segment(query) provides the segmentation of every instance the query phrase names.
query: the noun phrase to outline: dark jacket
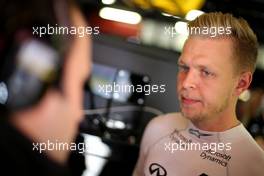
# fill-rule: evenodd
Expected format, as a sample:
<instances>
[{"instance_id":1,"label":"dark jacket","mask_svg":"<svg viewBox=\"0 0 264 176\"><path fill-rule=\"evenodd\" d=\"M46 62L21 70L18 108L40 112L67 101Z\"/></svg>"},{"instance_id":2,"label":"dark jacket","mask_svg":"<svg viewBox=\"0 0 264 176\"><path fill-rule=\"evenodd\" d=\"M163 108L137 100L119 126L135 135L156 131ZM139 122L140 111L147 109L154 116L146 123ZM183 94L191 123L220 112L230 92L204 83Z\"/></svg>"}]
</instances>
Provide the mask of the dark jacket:
<instances>
[{"instance_id":1,"label":"dark jacket","mask_svg":"<svg viewBox=\"0 0 264 176\"><path fill-rule=\"evenodd\" d=\"M35 150L33 152L33 142L23 135L16 129L13 126L6 122L1 121L0 124L0 169L1 175L16 176L16 175L27 176L65 176L69 175L69 169L65 166L61 165L58 163L51 160L42 152L41 154Z\"/></svg>"}]
</instances>

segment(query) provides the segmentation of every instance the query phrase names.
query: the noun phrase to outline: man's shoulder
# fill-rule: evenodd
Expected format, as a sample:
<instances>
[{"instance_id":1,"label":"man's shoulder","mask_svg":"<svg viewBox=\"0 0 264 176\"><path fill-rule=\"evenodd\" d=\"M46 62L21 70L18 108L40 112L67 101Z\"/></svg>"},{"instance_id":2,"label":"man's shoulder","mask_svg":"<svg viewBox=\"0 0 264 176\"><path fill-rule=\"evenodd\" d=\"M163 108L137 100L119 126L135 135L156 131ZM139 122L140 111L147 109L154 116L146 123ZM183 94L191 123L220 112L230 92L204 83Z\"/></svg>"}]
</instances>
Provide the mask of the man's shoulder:
<instances>
[{"instance_id":1,"label":"man's shoulder","mask_svg":"<svg viewBox=\"0 0 264 176\"><path fill-rule=\"evenodd\" d=\"M158 141L162 138L167 136L171 134L175 129L182 129L186 128L188 124L188 120L179 113L170 113L168 114L162 115L154 118L150 121L145 129L144 135L143 136L143 140L142 142L144 146L145 147L149 145L153 144Z\"/></svg>"},{"instance_id":2,"label":"man's shoulder","mask_svg":"<svg viewBox=\"0 0 264 176\"><path fill-rule=\"evenodd\" d=\"M156 117L151 120L148 125L148 128L152 128L153 129L158 130L161 132L169 132L177 128L178 129L186 128L188 121L185 117L183 117L181 113L175 112L177 113L170 113Z\"/></svg>"},{"instance_id":3,"label":"man's shoulder","mask_svg":"<svg viewBox=\"0 0 264 176\"><path fill-rule=\"evenodd\" d=\"M264 160L264 152L261 148L256 142L250 134L243 125L240 125L240 126L236 132L229 140L231 139L231 153L232 157L231 168L234 168L233 170L235 173L235 169L239 167L242 172L243 170L246 174L249 171L255 174L252 175L261 175L258 173L263 172Z\"/></svg>"},{"instance_id":4,"label":"man's shoulder","mask_svg":"<svg viewBox=\"0 0 264 176\"><path fill-rule=\"evenodd\" d=\"M231 173L235 173L239 171L241 174L239 175L248 175L250 174L258 176L263 175L264 157L264 152L260 147L255 141L254 139L248 136L244 136L243 139L236 143L236 146L232 146L232 158L233 162L231 164L231 169L232 167Z\"/></svg>"},{"instance_id":5,"label":"man's shoulder","mask_svg":"<svg viewBox=\"0 0 264 176\"><path fill-rule=\"evenodd\" d=\"M234 149L238 151L243 151L243 153L239 153L240 156L245 156L249 158L251 157L256 159L257 158L261 159L263 163L264 161L264 153L263 149L259 146L255 140L246 129L247 128L242 127L241 132L240 130L240 135L241 136L237 137L237 141L234 141Z\"/></svg>"}]
</instances>

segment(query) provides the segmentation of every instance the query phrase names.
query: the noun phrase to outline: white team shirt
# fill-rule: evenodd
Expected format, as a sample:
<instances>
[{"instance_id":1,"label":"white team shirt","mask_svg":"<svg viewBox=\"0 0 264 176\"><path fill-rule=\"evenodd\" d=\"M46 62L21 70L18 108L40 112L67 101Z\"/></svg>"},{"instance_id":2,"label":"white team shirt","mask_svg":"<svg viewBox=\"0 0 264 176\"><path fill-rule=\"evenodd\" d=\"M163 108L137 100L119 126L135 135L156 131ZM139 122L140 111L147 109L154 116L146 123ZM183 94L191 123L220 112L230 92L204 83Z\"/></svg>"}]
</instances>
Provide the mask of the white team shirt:
<instances>
[{"instance_id":1,"label":"white team shirt","mask_svg":"<svg viewBox=\"0 0 264 176\"><path fill-rule=\"evenodd\" d=\"M223 132L213 132L201 130L194 126L191 121L185 118L179 113L175 113L173 114L169 114L155 118L149 123L144 133L141 144L139 160L138 161L133 175L138 176L220 176L264 176L264 152L257 144L242 124L239 125Z\"/></svg>"}]
</instances>

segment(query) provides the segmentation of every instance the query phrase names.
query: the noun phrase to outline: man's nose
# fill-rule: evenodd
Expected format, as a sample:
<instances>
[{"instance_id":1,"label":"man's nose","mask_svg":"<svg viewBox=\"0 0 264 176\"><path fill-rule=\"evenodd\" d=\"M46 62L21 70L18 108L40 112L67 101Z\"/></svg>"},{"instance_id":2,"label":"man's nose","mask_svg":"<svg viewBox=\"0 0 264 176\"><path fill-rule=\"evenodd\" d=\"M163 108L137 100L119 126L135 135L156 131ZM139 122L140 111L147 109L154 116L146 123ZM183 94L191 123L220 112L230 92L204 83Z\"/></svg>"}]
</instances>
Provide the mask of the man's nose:
<instances>
[{"instance_id":1,"label":"man's nose","mask_svg":"<svg viewBox=\"0 0 264 176\"><path fill-rule=\"evenodd\" d=\"M184 78L182 86L183 84L183 88L188 89L195 89L197 86L198 77L196 76L194 71L189 70L186 74L186 76Z\"/></svg>"}]
</instances>

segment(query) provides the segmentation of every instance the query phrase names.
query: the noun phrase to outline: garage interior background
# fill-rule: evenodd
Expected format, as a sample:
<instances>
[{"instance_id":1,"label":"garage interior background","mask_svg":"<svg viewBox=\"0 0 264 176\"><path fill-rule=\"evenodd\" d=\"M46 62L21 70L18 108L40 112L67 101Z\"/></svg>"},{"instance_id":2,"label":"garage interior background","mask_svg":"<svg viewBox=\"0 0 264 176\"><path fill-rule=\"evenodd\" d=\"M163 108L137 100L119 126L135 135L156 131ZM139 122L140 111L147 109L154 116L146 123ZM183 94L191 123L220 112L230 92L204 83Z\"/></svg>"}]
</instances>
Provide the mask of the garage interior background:
<instances>
[{"instance_id":1,"label":"garage interior background","mask_svg":"<svg viewBox=\"0 0 264 176\"><path fill-rule=\"evenodd\" d=\"M236 0L192 0L186 1L176 0L84 0L78 0L89 24L93 27L99 27L100 34L93 36L93 72L89 83L90 91L86 92L85 103L86 117L81 126L81 131L88 146L89 151L85 156L87 168L83 175L87 176L120 175L131 175L138 155L139 145L143 131L146 125L153 117L165 113L178 111L178 104L176 92L176 80L177 68L176 64L185 40L184 29L187 20L191 20L204 12L210 12L214 11L229 12L238 17L240 16L246 19L256 33L260 44L257 69L251 88L241 98L238 109L239 118L245 125L254 124L250 118L257 116L256 112L261 103L250 109L255 89L263 96L264 88L263 74L264 66L264 2L257 0L240 1ZM117 92L103 93L98 90L100 84L114 84L114 82L124 84L143 85L165 85L166 92L160 93L152 93L148 95L137 93L127 93ZM255 135L256 130L248 126L249 130ZM258 122L259 128L263 128L262 122Z\"/></svg>"}]
</instances>

